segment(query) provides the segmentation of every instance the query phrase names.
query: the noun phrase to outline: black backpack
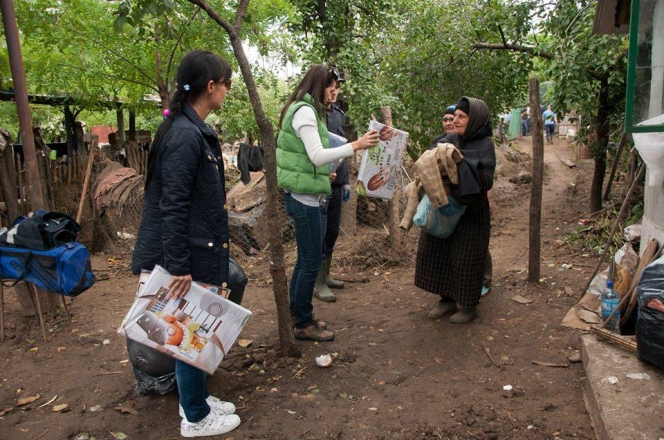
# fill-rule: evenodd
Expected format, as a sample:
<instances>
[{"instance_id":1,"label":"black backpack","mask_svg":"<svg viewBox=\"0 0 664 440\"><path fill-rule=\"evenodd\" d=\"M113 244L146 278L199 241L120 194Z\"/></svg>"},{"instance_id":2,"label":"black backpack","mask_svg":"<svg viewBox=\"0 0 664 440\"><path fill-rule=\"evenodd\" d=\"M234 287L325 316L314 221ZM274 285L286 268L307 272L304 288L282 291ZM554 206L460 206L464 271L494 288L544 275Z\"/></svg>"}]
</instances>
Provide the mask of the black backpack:
<instances>
[{"instance_id":1,"label":"black backpack","mask_svg":"<svg viewBox=\"0 0 664 440\"><path fill-rule=\"evenodd\" d=\"M29 217L20 218L15 221L13 227L0 235L0 246L12 246L35 250L44 250L51 249L76 240L82 227L72 218L65 214L57 212L51 212L45 213L41 211Z\"/></svg>"}]
</instances>

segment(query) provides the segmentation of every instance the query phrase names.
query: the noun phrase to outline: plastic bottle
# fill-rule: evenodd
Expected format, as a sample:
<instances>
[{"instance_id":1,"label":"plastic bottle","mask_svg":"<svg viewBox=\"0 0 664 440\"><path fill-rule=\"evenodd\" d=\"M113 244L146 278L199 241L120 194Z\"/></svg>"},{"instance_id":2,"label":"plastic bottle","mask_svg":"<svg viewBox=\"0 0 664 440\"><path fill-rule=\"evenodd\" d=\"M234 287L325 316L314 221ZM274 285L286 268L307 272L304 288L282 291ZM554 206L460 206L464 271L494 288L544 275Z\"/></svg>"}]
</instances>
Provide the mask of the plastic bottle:
<instances>
[{"instance_id":1,"label":"plastic bottle","mask_svg":"<svg viewBox=\"0 0 664 440\"><path fill-rule=\"evenodd\" d=\"M613 280L608 280L606 289L602 294L600 299L601 301L601 306L602 320L603 322L610 316L614 309L618 307L620 300L620 295L613 289ZM606 327L607 329L615 332L619 332L620 311L616 311L612 318L607 322Z\"/></svg>"}]
</instances>

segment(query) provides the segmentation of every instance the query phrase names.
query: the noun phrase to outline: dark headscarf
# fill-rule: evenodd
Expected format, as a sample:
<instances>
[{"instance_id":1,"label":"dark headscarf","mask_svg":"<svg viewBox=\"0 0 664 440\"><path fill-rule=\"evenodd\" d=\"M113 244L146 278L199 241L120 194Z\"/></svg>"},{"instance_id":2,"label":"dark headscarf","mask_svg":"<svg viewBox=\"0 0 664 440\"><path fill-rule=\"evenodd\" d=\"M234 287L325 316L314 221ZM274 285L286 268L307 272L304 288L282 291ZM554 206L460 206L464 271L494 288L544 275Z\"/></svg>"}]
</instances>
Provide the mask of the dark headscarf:
<instances>
[{"instance_id":1,"label":"dark headscarf","mask_svg":"<svg viewBox=\"0 0 664 440\"><path fill-rule=\"evenodd\" d=\"M456 107L457 108L467 113L469 117L468 124L464 135L460 137L463 142L467 142L478 139L490 136L492 135L492 129L489 110L486 104L483 100L464 96L460 100ZM468 108L468 111L463 110Z\"/></svg>"},{"instance_id":2,"label":"dark headscarf","mask_svg":"<svg viewBox=\"0 0 664 440\"><path fill-rule=\"evenodd\" d=\"M444 116L446 114L454 115L456 107L455 105L451 105L447 107L444 112Z\"/></svg>"}]
</instances>

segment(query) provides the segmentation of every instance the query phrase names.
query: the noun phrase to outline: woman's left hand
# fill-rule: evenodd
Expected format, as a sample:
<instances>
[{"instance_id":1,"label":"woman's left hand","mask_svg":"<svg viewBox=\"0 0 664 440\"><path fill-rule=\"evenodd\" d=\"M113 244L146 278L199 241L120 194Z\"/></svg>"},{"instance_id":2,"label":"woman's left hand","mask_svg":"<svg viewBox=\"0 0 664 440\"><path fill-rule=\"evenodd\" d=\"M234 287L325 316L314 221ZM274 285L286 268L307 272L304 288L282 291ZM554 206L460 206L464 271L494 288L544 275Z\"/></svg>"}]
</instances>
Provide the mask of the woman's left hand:
<instances>
[{"instance_id":1,"label":"woman's left hand","mask_svg":"<svg viewBox=\"0 0 664 440\"><path fill-rule=\"evenodd\" d=\"M330 181L334 181L336 179L337 175L335 172L331 172L333 173L330 173L329 178L330 176Z\"/></svg>"},{"instance_id":2,"label":"woman's left hand","mask_svg":"<svg viewBox=\"0 0 664 440\"><path fill-rule=\"evenodd\" d=\"M192 278L190 274L186 275L178 276L173 276L168 286L169 292L166 299L179 298L183 298L190 289L192 281Z\"/></svg>"}]
</instances>

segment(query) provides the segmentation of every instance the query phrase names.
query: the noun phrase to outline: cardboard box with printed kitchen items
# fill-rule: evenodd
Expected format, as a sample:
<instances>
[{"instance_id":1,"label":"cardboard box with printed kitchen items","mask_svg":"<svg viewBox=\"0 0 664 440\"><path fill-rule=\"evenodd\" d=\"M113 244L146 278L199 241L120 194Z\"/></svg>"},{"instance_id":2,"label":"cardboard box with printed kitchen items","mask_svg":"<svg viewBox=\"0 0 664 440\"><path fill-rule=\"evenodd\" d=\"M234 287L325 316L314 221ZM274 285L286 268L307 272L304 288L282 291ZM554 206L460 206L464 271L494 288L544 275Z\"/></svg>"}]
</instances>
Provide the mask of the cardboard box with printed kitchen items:
<instances>
[{"instance_id":1,"label":"cardboard box with printed kitchen items","mask_svg":"<svg viewBox=\"0 0 664 440\"><path fill-rule=\"evenodd\" d=\"M227 296L230 290L193 282L189 291L183 298L166 299L171 275L164 269L157 265L142 284L139 280L139 288L134 302L117 332L124 333L127 337L212 374L228 352L252 313L248 310L224 298L223 293Z\"/></svg>"},{"instance_id":2,"label":"cardboard box with printed kitchen items","mask_svg":"<svg viewBox=\"0 0 664 440\"><path fill-rule=\"evenodd\" d=\"M362 183L367 196L388 199L392 199L396 185L396 177L401 166L408 139L408 133L380 123L376 121L370 121L369 128L379 131L379 142L377 146L364 150L358 175L358 182Z\"/></svg>"}]
</instances>

